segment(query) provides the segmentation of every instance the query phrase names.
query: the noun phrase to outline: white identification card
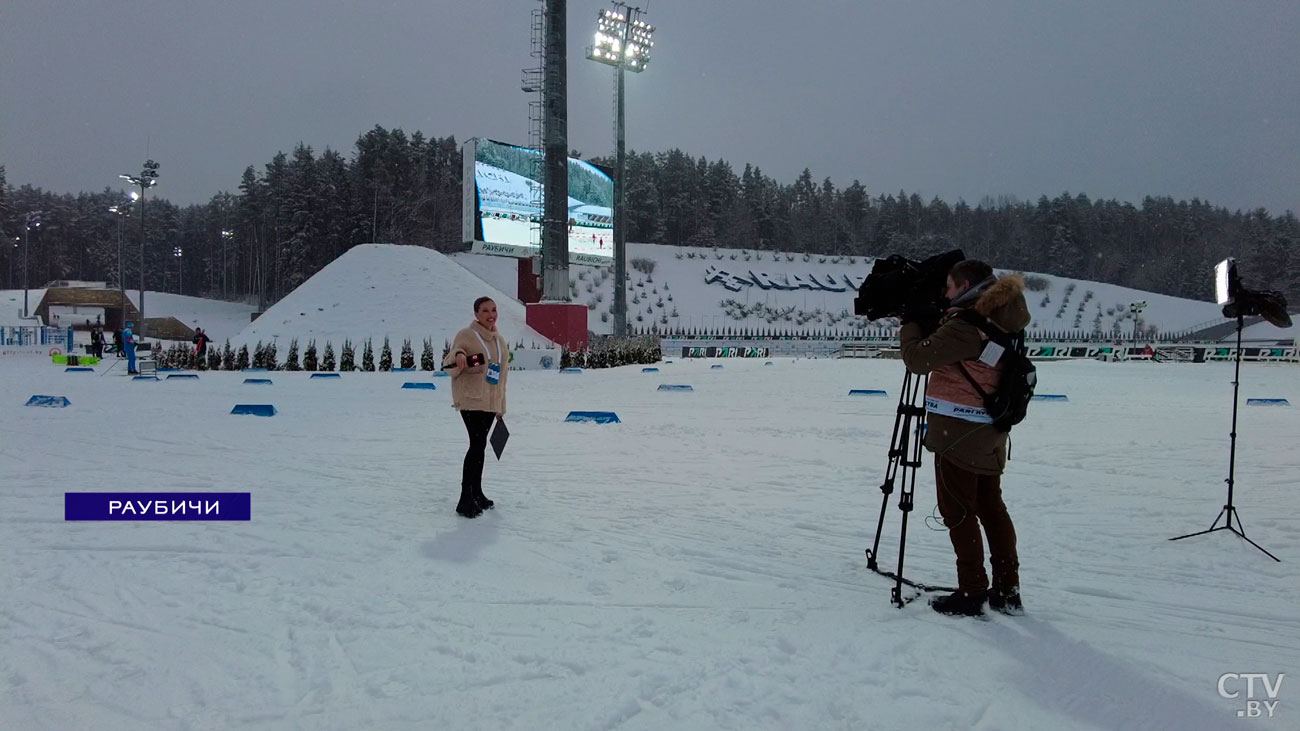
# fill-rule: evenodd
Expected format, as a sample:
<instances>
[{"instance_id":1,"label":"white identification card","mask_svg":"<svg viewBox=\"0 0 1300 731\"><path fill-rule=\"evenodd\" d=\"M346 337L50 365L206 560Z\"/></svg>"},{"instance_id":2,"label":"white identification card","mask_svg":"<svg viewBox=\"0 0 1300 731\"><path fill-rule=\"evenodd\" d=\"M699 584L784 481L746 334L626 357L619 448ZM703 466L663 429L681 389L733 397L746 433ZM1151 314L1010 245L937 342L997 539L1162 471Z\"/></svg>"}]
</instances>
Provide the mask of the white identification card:
<instances>
[{"instance_id":1,"label":"white identification card","mask_svg":"<svg viewBox=\"0 0 1300 731\"><path fill-rule=\"evenodd\" d=\"M986 345L978 360L983 363L990 366L995 366L998 362L1005 351L1004 347L990 340Z\"/></svg>"}]
</instances>

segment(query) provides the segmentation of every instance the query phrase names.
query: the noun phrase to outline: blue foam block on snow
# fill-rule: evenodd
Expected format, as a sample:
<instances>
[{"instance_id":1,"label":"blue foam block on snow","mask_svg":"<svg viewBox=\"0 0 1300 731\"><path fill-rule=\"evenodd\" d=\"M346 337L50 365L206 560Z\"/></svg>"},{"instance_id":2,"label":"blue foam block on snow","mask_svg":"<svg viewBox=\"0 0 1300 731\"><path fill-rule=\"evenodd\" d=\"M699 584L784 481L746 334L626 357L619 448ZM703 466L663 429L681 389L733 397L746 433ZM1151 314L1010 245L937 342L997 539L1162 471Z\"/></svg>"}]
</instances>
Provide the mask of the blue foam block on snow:
<instances>
[{"instance_id":1,"label":"blue foam block on snow","mask_svg":"<svg viewBox=\"0 0 1300 731\"><path fill-rule=\"evenodd\" d=\"M581 374L583 369L575 367L569 367L567 368L562 368L559 372L563 374Z\"/></svg>"},{"instance_id":2,"label":"blue foam block on snow","mask_svg":"<svg viewBox=\"0 0 1300 731\"><path fill-rule=\"evenodd\" d=\"M26 404L28 406L59 408L70 406L70 401L64 396L32 395Z\"/></svg>"},{"instance_id":3,"label":"blue foam block on snow","mask_svg":"<svg viewBox=\"0 0 1300 731\"><path fill-rule=\"evenodd\" d=\"M662 391L693 391L693 387L689 385L660 384L657 390Z\"/></svg>"},{"instance_id":4,"label":"blue foam block on snow","mask_svg":"<svg viewBox=\"0 0 1300 731\"><path fill-rule=\"evenodd\" d=\"M887 395L885 390L873 389L852 389L848 392L850 396L883 396Z\"/></svg>"},{"instance_id":5,"label":"blue foam block on snow","mask_svg":"<svg viewBox=\"0 0 1300 731\"><path fill-rule=\"evenodd\" d=\"M437 371L433 373L433 377L449 377L449 374L445 371Z\"/></svg>"},{"instance_id":6,"label":"blue foam block on snow","mask_svg":"<svg viewBox=\"0 0 1300 731\"><path fill-rule=\"evenodd\" d=\"M724 369L724 366L721 364L716 364L711 366L711 369Z\"/></svg>"},{"instance_id":7,"label":"blue foam block on snow","mask_svg":"<svg viewBox=\"0 0 1300 731\"><path fill-rule=\"evenodd\" d=\"M402 389L425 390L436 390L436 385L430 382L407 382L403 384Z\"/></svg>"},{"instance_id":8,"label":"blue foam block on snow","mask_svg":"<svg viewBox=\"0 0 1300 731\"><path fill-rule=\"evenodd\" d=\"M646 367L642 369L641 373L656 373L660 370L656 367Z\"/></svg>"},{"instance_id":9,"label":"blue foam block on snow","mask_svg":"<svg viewBox=\"0 0 1300 731\"><path fill-rule=\"evenodd\" d=\"M232 410L231 415L250 415L267 417L274 416L277 412L274 406L269 404L238 404Z\"/></svg>"},{"instance_id":10,"label":"blue foam block on snow","mask_svg":"<svg viewBox=\"0 0 1300 731\"><path fill-rule=\"evenodd\" d=\"M616 423L621 423L615 412L583 411L570 411L565 420L567 422L592 422L601 424Z\"/></svg>"},{"instance_id":11,"label":"blue foam block on snow","mask_svg":"<svg viewBox=\"0 0 1300 731\"><path fill-rule=\"evenodd\" d=\"M196 374L183 374L173 373L167 375L167 380L178 379L197 379L200 377Z\"/></svg>"},{"instance_id":12,"label":"blue foam block on snow","mask_svg":"<svg viewBox=\"0 0 1300 731\"><path fill-rule=\"evenodd\" d=\"M1285 398L1247 398L1247 404L1251 405L1290 406L1289 401Z\"/></svg>"},{"instance_id":13,"label":"blue foam block on snow","mask_svg":"<svg viewBox=\"0 0 1300 731\"><path fill-rule=\"evenodd\" d=\"M272 380L263 378L246 378L243 382L244 384L255 385L272 385Z\"/></svg>"},{"instance_id":14,"label":"blue foam block on snow","mask_svg":"<svg viewBox=\"0 0 1300 731\"><path fill-rule=\"evenodd\" d=\"M73 367L66 367L64 372L94 372L94 369L90 367L85 367L75 366Z\"/></svg>"},{"instance_id":15,"label":"blue foam block on snow","mask_svg":"<svg viewBox=\"0 0 1300 731\"><path fill-rule=\"evenodd\" d=\"M1061 394L1035 394L1032 398L1032 400L1045 401L1053 401L1064 402L1068 401L1067 395Z\"/></svg>"},{"instance_id":16,"label":"blue foam block on snow","mask_svg":"<svg viewBox=\"0 0 1300 731\"><path fill-rule=\"evenodd\" d=\"M253 372L267 372L267 369L263 367L250 367L242 369L242 372L248 373Z\"/></svg>"},{"instance_id":17,"label":"blue foam block on snow","mask_svg":"<svg viewBox=\"0 0 1300 731\"><path fill-rule=\"evenodd\" d=\"M764 364L764 366L772 366L775 364L771 361L766 361Z\"/></svg>"},{"instance_id":18,"label":"blue foam block on snow","mask_svg":"<svg viewBox=\"0 0 1300 731\"><path fill-rule=\"evenodd\" d=\"M336 373L328 372L321 373L317 372L311 374L310 378L313 379L321 378L322 379L336 378L341 378L340 374Z\"/></svg>"},{"instance_id":19,"label":"blue foam block on snow","mask_svg":"<svg viewBox=\"0 0 1300 731\"><path fill-rule=\"evenodd\" d=\"M412 372L416 370L415 368L392 368L390 372Z\"/></svg>"}]
</instances>

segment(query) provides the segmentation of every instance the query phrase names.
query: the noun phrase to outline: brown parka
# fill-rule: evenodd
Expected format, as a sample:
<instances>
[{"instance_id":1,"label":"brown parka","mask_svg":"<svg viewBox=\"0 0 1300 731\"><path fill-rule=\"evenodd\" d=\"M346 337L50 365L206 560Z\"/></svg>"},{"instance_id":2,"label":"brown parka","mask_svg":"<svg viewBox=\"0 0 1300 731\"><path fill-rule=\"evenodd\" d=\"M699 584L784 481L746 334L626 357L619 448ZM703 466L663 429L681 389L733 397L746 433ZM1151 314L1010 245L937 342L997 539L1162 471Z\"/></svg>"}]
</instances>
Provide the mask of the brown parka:
<instances>
[{"instance_id":1,"label":"brown parka","mask_svg":"<svg viewBox=\"0 0 1300 731\"><path fill-rule=\"evenodd\" d=\"M982 399L958 368L960 362L986 392L995 387L1002 365L987 366L978 361L988 341L987 336L975 325L956 316L960 308L948 309L937 331L927 335L916 322L905 323L900 330L900 350L905 366L914 374L931 374L926 398L982 407ZM999 475L1005 470L1007 434L996 430L993 425L928 411L928 425L924 445L932 452L973 473ZM1009 333L1018 332L1027 326L1031 319L1025 299L1023 277L1009 274L993 282L976 299L972 307L992 324Z\"/></svg>"},{"instance_id":2,"label":"brown parka","mask_svg":"<svg viewBox=\"0 0 1300 731\"><path fill-rule=\"evenodd\" d=\"M489 330L475 320L456 334L443 364L444 368L452 378L452 406L461 411L481 411L494 413L503 417L506 413L506 395L510 358L510 351L505 339L498 331ZM471 355L484 354L487 361L500 363L501 369L498 384L494 386L486 382L488 366L483 364L462 369L456 366L457 354Z\"/></svg>"}]
</instances>

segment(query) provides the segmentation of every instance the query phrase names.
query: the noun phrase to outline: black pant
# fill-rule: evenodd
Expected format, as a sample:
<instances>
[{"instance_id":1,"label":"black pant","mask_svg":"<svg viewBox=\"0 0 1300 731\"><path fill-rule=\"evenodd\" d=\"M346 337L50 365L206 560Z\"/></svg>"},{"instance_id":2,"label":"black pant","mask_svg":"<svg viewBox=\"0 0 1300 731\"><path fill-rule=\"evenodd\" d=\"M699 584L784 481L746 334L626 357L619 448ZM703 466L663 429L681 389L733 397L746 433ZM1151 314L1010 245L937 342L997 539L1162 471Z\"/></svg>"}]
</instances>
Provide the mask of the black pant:
<instances>
[{"instance_id":1,"label":"black pant","mask_svg":"<svg viewBox=\"0 0 1300 731\"><path fill-rule=\"evenodd\" d=\"M493 412L466 410L460 412L469 436L470 444L464 459L462 482L462 499L483 494L481 482L488 436L496 416Z\"/></svg>"}]
</instances>

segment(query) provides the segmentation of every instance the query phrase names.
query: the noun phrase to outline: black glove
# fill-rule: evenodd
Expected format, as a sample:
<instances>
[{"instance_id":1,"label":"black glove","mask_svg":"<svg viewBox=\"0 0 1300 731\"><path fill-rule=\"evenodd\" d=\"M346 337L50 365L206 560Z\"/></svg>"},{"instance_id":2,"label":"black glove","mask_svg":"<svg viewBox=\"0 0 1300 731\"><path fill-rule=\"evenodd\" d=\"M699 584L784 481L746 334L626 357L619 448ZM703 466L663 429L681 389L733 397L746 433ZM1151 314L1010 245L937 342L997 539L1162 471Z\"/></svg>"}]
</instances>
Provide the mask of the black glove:
<instances>
[{"instance_id":1,"label":"black glove","mask_svg":"<svg viewBox=\"0 0 1300 731\"><path fill-rule=\"evenodd\" d=\"M932 332L937 329L944 312L936 303L930 301L906 302L900 309L900 320L905 323L910 322L916 323L927 333Z\"/></svg>"}]
</instances>

